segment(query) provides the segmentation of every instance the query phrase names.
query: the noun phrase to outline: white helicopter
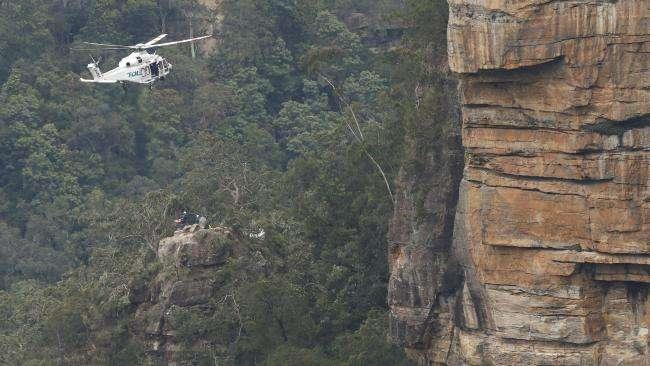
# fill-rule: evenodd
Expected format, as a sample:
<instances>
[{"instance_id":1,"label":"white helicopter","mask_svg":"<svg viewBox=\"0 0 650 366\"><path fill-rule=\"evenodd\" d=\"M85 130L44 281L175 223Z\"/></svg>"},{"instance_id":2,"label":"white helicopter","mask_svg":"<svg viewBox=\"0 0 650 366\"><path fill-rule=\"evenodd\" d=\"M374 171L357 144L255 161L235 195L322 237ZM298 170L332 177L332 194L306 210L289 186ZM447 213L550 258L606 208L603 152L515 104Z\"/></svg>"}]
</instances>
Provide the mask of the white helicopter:
<instances>
[{"instance_id":1,"label":"white helicopter","mask_svg":"<svg viewBox=\"0 0 650 366\"><path fill-rule=\"evenodd\" d=\"M88 79L80 78L80 82L91 83L121 83L124 87L127 82L131 82L141 84L151 84L157 80L162 79L171 72L172 66L166 59L155 53L150 53L146 50L162 47L197 41L211 37L210 35L178 41L163 43L157 43L168 35L162 34L148 42L130 46L122 45L82 42L86 45L97 47L95 50L101 49L110 50L136 50L128 56L124 58L119 62L118 67L102 74L97 61L90 57L94 61L86 66L94 79ZM78 51L93 51L89 49L75 49Z\"/></svg>"}]
</instances>

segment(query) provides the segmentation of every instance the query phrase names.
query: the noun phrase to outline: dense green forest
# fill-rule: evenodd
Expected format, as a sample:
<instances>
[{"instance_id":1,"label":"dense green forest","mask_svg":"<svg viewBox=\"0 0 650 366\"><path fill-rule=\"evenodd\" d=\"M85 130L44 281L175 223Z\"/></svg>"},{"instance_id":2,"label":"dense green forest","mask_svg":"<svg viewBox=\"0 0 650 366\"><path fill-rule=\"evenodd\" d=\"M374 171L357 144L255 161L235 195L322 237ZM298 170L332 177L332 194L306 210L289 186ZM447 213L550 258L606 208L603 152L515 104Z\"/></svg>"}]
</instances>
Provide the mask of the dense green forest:
<instances>
[{"instance_id":1,"label":"dense green forest","mask_svg":"<svg viewBox=\"0 0 650 366\"><path fill-rule=\"evenodd\" d=\"M130 0L0 0L0 321L0 365L152 365L158 362L132 334L133 306L124 286L150 278L157 270L154 248L158 240L174 232L173 217L184 207L208 216L209 222L242 230L263 227L267 234L261 249L271 269L230 284L240 304L243 328L236 341L224 340L228 314L209 319L200 314L179 314L179 338L200 335L228 345L219 355L219 364L254 364L391 365L408 364L402 350L387 341L386 284L388 280L386 233L393 210L394 180L404 163L404 140L431 136L436 132L415 129L419 106L435 114L436 96L416 96L417 85L434 83L437 58L444 53L446 2L439 0L224 0L216 11L198 1ZM164 32L173 40L187 38L191 20L196 34L213 31L217 42L192 58L187 45L160 50L175 66L171 76L151 89L135 86L124 92L119 86L81 84L78 77L87 76L88 53L70 51L82 41L128 44L142 43ZM198 351L186 352L187 364L214 364L216 358ZM101 69L108 69L127 54L102 53ZM282 305L280 315L264 311L260 303L269 298ZM272 317L283 317L284 329L278 329Z\"/></svg>"}]
</instances>

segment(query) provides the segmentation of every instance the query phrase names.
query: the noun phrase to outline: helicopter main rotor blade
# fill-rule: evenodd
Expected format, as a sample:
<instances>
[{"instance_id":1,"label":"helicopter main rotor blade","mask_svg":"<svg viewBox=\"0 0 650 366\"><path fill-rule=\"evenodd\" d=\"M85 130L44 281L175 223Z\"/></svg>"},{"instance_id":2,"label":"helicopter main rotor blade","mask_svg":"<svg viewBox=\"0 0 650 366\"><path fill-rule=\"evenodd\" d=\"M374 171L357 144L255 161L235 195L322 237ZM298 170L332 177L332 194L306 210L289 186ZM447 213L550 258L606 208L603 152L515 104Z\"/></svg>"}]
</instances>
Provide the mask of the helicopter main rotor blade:
<instances>
[{"instance_id":1,"label":"helicopter main rotor blade","mask_svg":"<svg viewBox=\"0 0 650 366\"><path fill-rule=\"evenodd\" d=\"M146 45L140 48L145 49L146 49L162 47L168 46L185 43L191 42L212 37L211 35L206 35L208 36L205 36L194 38L179 41L163 43L150 45Z\"/></svg>"},{"instance_id":2,"label":"helicopter main rotor blade","mask_svg":"<svg viewBox=\"0 0 650 366\"><path fill-rule=\"evenodd\" d=\"M163 34L144 44L130 45L125 45L109 44L89 42L82 42L82 44L90 46L97 47L97 49L110 50L129 50L127 49L143 50L180 44L191 42L212 37L211 35L193 38L179 41L156 44L156 42L161 40L168 35L167 34ZM84 50L83 48L78 50Z\"/></svg>"},{"instance_id":3,"label":"helicopter main rotor blade","mask_svg":"<svg viewBox=\"0 0 650 366\"><path fill-rule=\"evenodd\" d=\"M125 49L126 48L108 47L103 47L99 48L70 48L70 50L75 51L86 52L84 51L97 52L109 50L117 50L124 51Z\"/></svg>"},{"instance_id":4,"label":"helicopter main rotor blade","mask_svg":"<svg viewBox=\"0 0 650 366\"><path fill-rule=\"evenodd\" d=\"M90 42L82 42L83 44L95 46L104 47L109 47L123 49L130 49L135 47L133 46L120 45L112 44L94 43Z\"/></svg>"},{"instance_id":5,"label":"helicopter main rotor blade","mask_svg":"<svg viewBox=\"0 0 650 366\"><path fill-rule=\"evenodd\" d=\"M158 42L167 36L167 34L162 34L157 37L144 44L145 46L149 46L154 44Z\"/></svg>"}]
</instances>

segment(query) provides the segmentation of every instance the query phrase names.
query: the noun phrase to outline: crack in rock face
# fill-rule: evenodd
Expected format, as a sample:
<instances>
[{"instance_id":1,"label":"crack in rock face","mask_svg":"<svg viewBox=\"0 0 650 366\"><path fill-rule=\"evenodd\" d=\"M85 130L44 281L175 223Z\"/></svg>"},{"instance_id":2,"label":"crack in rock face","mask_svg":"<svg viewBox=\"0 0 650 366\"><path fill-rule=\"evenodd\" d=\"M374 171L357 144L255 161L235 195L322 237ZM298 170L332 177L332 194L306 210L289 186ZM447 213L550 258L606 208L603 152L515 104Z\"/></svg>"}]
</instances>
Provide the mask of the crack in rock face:
<instances>
[{"instance_id":1,"label":"crack in rock face","mask_svg":"<svg viewBox=\"0 0 650 366\"><path fill-rule=\"evenodd\" d=\"M568 0L449 0L448 48L450 68L458 74L465 166L460 184L453 231L453 245L427 250L426 246L393 244L390 255L391 273L388 302L391 307L391 335L418 364L484 365L649 365L650 283L650 125L650 3L646 0ZM392 233L406 232L408 202L397 206ZM412 239L407 235L393 235L404 243Z\"/></svg>"}]
</instances>

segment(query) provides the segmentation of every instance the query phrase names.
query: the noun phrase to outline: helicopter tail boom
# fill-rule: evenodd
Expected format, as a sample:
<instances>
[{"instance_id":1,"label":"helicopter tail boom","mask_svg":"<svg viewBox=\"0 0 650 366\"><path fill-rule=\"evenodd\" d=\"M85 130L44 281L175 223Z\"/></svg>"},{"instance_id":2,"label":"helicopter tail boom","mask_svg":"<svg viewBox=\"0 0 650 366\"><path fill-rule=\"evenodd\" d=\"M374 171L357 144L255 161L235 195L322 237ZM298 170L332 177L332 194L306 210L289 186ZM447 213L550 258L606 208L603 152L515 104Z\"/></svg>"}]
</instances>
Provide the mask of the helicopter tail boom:
<instances>
[{"instance_id":1,"label":"helicopter tail boom","mask_svg":"<svg viewBox=\"0 0 650 366\"><path fill-rule=\"evenodd\" d=\"M116 83L119 81L115 80L111 80L95 79L88 79L80 78L80 81L86 83L105 83L107 84L111 83Z\"/></svg>"},{"instance_id":2,"label":"helicopter tail boom","mask_svg":"<svg viewBox=\"0 0 650 366\"><path fill-rule=\"evenodd\" d=\"M88 79L80 78L80 82L91 83L116 83L117 80L103 78L103 75L98 65L99 62L93 59L93 62L87 65L87 67L91 74L94 79Z\"/></svg>"}]
</instances>

